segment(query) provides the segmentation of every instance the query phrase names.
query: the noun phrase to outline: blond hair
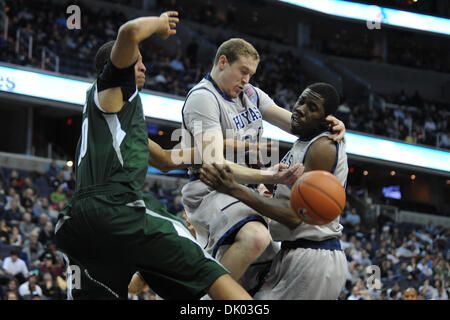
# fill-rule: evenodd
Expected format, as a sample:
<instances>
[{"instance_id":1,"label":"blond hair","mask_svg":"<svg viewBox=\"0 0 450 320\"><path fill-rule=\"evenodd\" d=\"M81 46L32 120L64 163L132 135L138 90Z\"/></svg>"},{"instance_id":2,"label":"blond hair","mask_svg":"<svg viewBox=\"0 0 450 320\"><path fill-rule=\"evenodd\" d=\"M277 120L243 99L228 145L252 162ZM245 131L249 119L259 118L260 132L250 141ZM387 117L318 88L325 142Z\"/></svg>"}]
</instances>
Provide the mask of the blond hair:
<instances>
[{"instance_id":1,"label":"blond hair","mask_svg":"<svg viewBox=\"0 0 450 320\"><path fill-rule=\"evenodd\" d=\"M259 55L257 51L252 44L240 38L232 38L222 43L219 47L215 56L214 65L218 63L220 56L224 55L227 59L230 64L237 60L240 56L249 57L253 58L254 60L259 61L260 59Z\"/></svg>"}]
</instances>

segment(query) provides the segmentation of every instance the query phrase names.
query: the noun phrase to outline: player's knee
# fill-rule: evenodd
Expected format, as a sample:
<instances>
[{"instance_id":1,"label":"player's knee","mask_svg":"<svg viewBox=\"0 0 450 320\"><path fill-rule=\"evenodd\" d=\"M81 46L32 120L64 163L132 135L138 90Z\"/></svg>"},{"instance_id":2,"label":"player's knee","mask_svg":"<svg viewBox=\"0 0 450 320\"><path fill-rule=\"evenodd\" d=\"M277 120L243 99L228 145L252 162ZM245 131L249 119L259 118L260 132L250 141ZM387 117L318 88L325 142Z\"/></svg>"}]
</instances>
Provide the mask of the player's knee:
<instances>
[{"instance_id":1,"label":"player's knee","mask_svg":"<svg viewBox=\"0 0 450 320\"><path fill-rule=\"evenodd\" d=\"M262 223L254 221L255 222L250 222L244 225L238 233L236 240L240 242L244 247L246 247L250 255L254 256L259 257L269 244L271 239L270 234L268 230Z\"/></svg>"}]
</instances>

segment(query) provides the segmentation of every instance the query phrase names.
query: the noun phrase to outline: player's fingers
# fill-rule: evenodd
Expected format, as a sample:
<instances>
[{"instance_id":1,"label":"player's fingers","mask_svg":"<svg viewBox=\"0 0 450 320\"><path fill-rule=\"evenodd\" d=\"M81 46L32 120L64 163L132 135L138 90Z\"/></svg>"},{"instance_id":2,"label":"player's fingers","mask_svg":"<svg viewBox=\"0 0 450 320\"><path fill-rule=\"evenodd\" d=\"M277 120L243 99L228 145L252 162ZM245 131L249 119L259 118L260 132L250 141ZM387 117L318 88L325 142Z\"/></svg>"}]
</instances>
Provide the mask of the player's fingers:
<instances>
[{"instance_id":1,"label":"player's fingers","mask_svg":"<svg viewBox=\"0 0 450 320\"><path fill-rule=\"evenodd\" d=\"M215 182L213 178L209 175L206 173L201 171L200 174L200 180L209 186L213 188L215 187Z\"/></svg>"},{"instance_id":2,"label":"player's fingers","mask_svg":"<svg viewBox=\"0 0 450 320\"><path fill-rule=\"evenodd\" d=\"M226 172L225 167L227 165L222 165L215 163L213 164L218 176L222 181L230 179L229 178L229 174Z\"/></svg>"},{"instance_id":3,"label":"player's fingers","mask_svg":"<svg viewBox=\"0 0 450 320\"><path fill-rule=\"evenodd\" d=\"M168 11L164 13L167 14L169 17L178 16L178 12L176 11Z\"/></svg>"},{"instance_id":4,"label":"player's fingers","mask_svg":"<svg viewBox=\"0 0 450 320\"><path fill-rule=\"evenodd\" d=\"M213 172L214 167L211 165L207 164L203 164L202 169L201 167L200 172L204 172L202 173L208 176L208 178L211 178L214 174L214 170Z\"/></svg>"},{"instance_id":5,"label":"player's fingers","mask_svg":"<svg viewBox=\"0 0 450 320\"><path fill-rule=\"evenodd\" d=\"M325 118L326 121L331 122L333 126L337 125L339 122L339 120L333 116L329 115Z\"/></svg>"},{"instance_id":6,"label":"player's fingers","mask_svg":"<svg viewBox=\"0 0 450 320\"><path fill-rule=\"evenodd\" d=\"M214 189L214 186L212 182L204 176L205 175L200 174L200 180L208 186Z\"/></svg>"}]
</instances>

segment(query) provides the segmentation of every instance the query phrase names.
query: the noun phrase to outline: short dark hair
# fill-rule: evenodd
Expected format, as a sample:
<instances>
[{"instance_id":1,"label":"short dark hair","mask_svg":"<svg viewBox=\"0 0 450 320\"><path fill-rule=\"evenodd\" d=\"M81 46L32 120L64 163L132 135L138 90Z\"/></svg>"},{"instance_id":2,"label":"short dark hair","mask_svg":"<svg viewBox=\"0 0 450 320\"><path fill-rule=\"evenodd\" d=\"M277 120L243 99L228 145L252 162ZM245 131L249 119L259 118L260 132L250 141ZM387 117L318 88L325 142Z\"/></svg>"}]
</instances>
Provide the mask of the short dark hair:
<instances>
[{"instance_id":1,"label":"short dark hair","mask_svg":"<svg viewBox=\"0 0 450 320\"><path fill-rule=\"evenodd\" d=\"M11 249L10 253L11 257L13 255L20 256L20 253L18 249L14 248L12 249Z\"/></svg>"},{"instance_id":2,"label":"short dark hair","mask_svg":"<svg viewBox=\"0 0 450 320\"><path fill-rule=\"evenodd\" d=\"M325 116L335 113L340 103L340 97L338 92L334 86L330 84L326 83L315 83L307 87L316 93L320 94L324 100Z\"/></svg>"},{"instance_id":3,"label":"short dark hair","mask_svg":"<svg viewBox=\"0 0 450 320\"><path fill-rule=\"evenodd\" d=\"M95 57L95 65L97 73L98 74L100 74L111 55L112 49L115 43L115 40L106 43L101 46L98 50Z\"/></svg>"}]
</instances>

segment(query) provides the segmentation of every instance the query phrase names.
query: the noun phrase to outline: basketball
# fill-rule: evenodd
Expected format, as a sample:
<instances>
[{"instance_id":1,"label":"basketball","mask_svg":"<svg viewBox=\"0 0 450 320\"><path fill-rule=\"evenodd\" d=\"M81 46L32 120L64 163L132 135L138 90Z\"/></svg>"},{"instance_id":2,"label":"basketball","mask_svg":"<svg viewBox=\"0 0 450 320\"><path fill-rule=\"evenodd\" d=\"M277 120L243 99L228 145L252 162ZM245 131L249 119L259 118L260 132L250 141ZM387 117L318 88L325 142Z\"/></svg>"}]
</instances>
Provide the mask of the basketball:
<instances>
[{"instance_id":1,"label":"basketball","mask_svg":"<svg viewBox=\"0 0 450 320\"><path fill-rule=\"evenodd\" d=\"M313 225L322 225L327 224L336 219L340 214L345 206L346 198L345 190L339 180L332 174L328 172L320 170L315 170L303 174L291 190L290 201L291 208L297 212L304 222ZM303 207L306 211L301 210Z\"/></svg>"}]
</instances>

